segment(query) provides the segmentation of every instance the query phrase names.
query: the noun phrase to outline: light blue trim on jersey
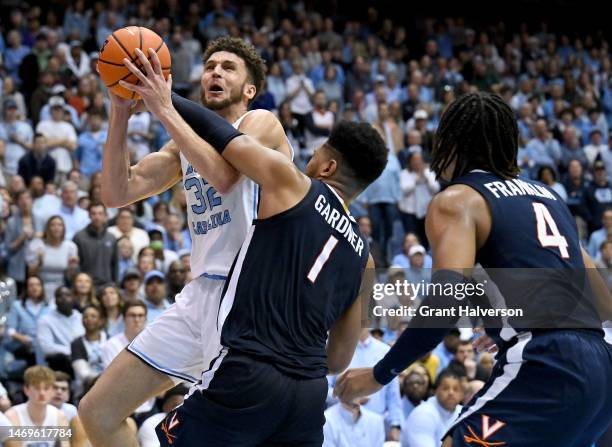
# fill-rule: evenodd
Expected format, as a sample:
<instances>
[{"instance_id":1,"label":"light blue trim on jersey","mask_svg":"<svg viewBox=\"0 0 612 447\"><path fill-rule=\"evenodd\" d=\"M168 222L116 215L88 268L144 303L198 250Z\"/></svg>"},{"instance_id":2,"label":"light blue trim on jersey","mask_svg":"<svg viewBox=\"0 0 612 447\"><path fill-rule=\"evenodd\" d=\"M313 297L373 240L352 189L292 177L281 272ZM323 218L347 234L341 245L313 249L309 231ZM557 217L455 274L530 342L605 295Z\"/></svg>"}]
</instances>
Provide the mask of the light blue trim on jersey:
<instances>
[{"instance_id":1,"label":"light blue trim on jersey","mask_svg":"<svg viewBox=\"0 0 612 447\"><path fill-rule=\"evenodd\" d=\"M224 281L227 280L227 276L220 275L214 274L210 274L205 272L200 275L200 276L208 279L216 280L220 280Z\"/></svg>"},{"instance_id":2,"label":"light blue trim on jersey","mask_svg":"<svg viewBox=\"0 0 612 447\"><path fill-rule=\"evenodd\" d=\"M149 357L132 346L132 342L127 346L127 350L140 358L152 367L157 370L161 372L196 384L199 380L187 374L180 373L167 368L164 368Z\"/></svg>"}]
</instances>

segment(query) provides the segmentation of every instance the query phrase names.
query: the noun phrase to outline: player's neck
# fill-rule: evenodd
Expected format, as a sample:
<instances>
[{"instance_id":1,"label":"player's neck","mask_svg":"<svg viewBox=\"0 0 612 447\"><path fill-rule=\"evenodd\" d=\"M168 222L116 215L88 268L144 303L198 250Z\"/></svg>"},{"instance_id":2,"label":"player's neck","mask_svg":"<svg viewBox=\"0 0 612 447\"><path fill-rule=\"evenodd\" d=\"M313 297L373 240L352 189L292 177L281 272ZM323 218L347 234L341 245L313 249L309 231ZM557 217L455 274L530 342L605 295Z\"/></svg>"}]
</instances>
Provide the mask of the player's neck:
<instances>
[{"instance_id":1,"label":"player's neck","mask_svg":"<svg viewBox=\"0 0 612 447\"><path fill-rule=\"evenodd\" d=\"M216 113L222 117L228 122L233 123L239 119L243 115L247 112L247 107L243 104L234 104L222 109L216 110Z\"/></svg>"},{"instance_id":2,"label":"player's neck","mask_svg":"<svg viewBox=\"0 0 612 447\"><path fill-rule=\"evenodd\" d=\"M328 178L323 181L336 192L340 198L345 208L348 209L348 205L353 200L353 196L349 194L343 184L337 181Z\"/></svg>"},{"instance_id":3,"label":"player's neck","mask_svg":"<svg viewBox=\"0 0 612 447\"><path fill-rule=\"evenodd\" d=\"M30 418L32 422L38 425L42 425L46 416L47 405L42 405L28 401L26 407Z\"/></svg>"}]
</instances>

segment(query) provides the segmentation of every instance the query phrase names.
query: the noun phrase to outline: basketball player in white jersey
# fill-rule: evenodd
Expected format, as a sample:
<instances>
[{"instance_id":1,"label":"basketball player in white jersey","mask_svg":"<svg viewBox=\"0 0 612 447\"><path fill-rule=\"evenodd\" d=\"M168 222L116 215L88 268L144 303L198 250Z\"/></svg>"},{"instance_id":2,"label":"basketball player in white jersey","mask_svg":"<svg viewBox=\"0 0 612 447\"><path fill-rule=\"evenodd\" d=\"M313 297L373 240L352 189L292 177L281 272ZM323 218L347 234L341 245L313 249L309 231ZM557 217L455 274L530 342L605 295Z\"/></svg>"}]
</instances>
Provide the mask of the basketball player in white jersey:
<instances>
[{"instance_id":1,"label":"basketball player in white jersey","mask_svg":"<svg viewBox=\"0 0 612 447\"><path fill-rule=\"evenodd\" d=\"M221 294L227 274L257 211L258 187L253 181L241 175L218 154L201 151L190 132L176 136L158 152L149 154L134 166L129 167L126 130L133 103L110 94L112 104L108 138L104 148L102 179L102 196L106 206L121 207L164 191L183 180L187 202L188 223L192 240L191 268L194 278L176 298L176 302L142 332L112 363L80 403L79 415L91 442L96 446L138 446L124 421L144 401L165 391L180 382L195 383L219 352L220 346L216 320ZM202 78L202 102L243 132L256 139L263 145L292 157L293 151L277 118L270 111L261 110L247 111L247 106L263 87L265 72L264 63L253 47L242 40L224 37L211 42L204 55L204 72Z\"/></svg>"},{"instance_id":2,"label":"basketball player in white jersey","mask_svg":"<svg viewBox=\"0 0 612 447\"><path fill-rule=\"evenodd\" d=\"M68 430L68 424L65 415L50 403L54 393L55 373L50 368L43 366L34 366L27 369L24 374L24 392L27 398L26 402L12 407L5 412L13 427L26 427L30 428L39 427L51 428L56 427L64 427ZM37 440L35 441L5 441L5 447L21 446L52 447L56 446L56 441L49 441ZM61 447L66 447L71 444L66 440L60 443Z\"/></svg>"}]
</instances>

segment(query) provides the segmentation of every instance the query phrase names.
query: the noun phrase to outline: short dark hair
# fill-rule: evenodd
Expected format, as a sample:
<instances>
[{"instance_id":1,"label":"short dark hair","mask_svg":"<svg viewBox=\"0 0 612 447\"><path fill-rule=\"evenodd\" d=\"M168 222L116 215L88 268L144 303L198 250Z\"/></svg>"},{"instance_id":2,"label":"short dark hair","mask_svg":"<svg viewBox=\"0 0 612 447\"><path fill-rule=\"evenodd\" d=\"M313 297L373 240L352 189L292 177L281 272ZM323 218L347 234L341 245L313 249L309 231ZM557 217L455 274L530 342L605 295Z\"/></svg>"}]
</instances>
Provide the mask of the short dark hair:
<instances>
[{"instance_id":1,"label":"short dark hair","mask_svg":"<svg viewBox=\"0 0 612 447\"><path fill-rule=\"evenodd\" d=\"M133 307L142 307L144 310L146 316L148 310L146 304L141 300L134 300L130 301L127 301L123 309L122 314L124 318L127 314L128 310Z\"/></svg>"},{"instance_id":2,"label":"short dark hair","mask_svg":"<svg viewBox=\"0 0 612 447\"><path fill-rule=\"evenodd\" d=\"M513 111L499 95L482 92L476 92L463 95L449 105L443 113L437 130L435 134L432 155L431 169L439 176L455 161L455 165L452 177L454 179L474 169L484 169L503 179L515 178L520 171L517 164L518 144L518 128Z\"/></svg>"},{"instance_id":3,"label":"short dark hair","mask_svg":"<svg viewBox=\"0 0 612 447\"><path fill-rule=\"evenodd\" d=\"M256 95L248 102L252 102L263 90L265 80L266 66L264 61L257 51L254 46L242 39L225 36L216 39L209 43L204 53L203 58L205 64L212 54L223 51L235 54L243 60L247 69L249 80L255 85L256 91Z\"/></svg>"},{"instance_id":4,"label":"short dark hair","mask_svg":"<svg viewBox=\"0 0 612 447\"><path fill-rule=\"evenodd\" d=\"M101 207L104 209L105 213L107 209L105 205L101 202L93 202L95 203L91 203L88 207L88 212L91 212L92 208L97 207Z\"/></svg>"},{"instance_id":5,"label":"short dark hair","mask_svg":"<svg viewBox=\"0 0 612 447\"><path fill-rule=\"evenodd\" d=\"M444 379L453 379L457 380L461 383L461 376L454 371L448 368L447 368L443 370L442 370L436 379L435 383L434 384L434 389L437 389L441 384Z\"/></svg>"},{"instance_id":6,"label":"short dark hair","mask_svg":"<svg viewBox=\"0 0 612 447\"><path fill-rule=\"evenodd\" d=\"M388 150L380 135L370 124L361 122L357 123L343 120L337 123L332 130L326 145L340 154L344 163L340 164L340 169L344 170L346 174L354 179L359 189L364 189L381 175L387 163Z\"/></svg>"}]
</instances>

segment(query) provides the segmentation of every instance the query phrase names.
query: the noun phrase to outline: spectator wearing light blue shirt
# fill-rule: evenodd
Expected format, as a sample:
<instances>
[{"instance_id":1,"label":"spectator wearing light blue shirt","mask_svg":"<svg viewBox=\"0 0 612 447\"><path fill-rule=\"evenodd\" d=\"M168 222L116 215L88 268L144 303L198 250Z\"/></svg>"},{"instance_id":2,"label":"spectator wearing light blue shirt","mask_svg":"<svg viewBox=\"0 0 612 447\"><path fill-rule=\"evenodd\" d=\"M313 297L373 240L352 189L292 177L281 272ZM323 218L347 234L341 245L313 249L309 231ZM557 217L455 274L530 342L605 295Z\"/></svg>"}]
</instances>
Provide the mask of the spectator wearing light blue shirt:
<instances>
[{"instance_id":1,"label":"spectator wearing light blue shirt","mask_svg":"<svg viewBox=\"0 0 612 447\"><path fill-rule=\"evenodd\" d=\"M391 265L394 267L398 267L404 269L410 269L410 259L409 254L411 247L417 245L421 245L419 238L416 233L410 232L404 236L403 246L402 248L403 252L394 256ZM432 259L430 255L426 253L424 256L423 269L432 269Z\"/></svg>"},{"instance_id":2,"label":"spectator wearing light blue shirt","mask_svg":"<svg viewBox=\"0 0 612 447\"><path fill-rule=\"evenodd\" d=\"M103 118L99 112L91 112L88 117L89 130L81 133L77 141L76 157L80 163L80 170L85 176L89 177L96 172L101 171L102 165L102 156L103 148L108 132L102 129Z\"/></svg>"},{"instance_id":3,"label":"spectator wearing light blue shirt","mask_svg":"<svg viewBox=\"0 0 612 447\"><path fill-rule=\"evenodd\" d=\"M147 273L144 278L145 301L144 301L147 307L147 323L151 323L153 321L166 309L171 306L167 298L166 287L164 274L160 271L154 270Z\"/></svg>"},{"instance_id":4,"label":"spectator wearing light blue shirt","mask_svg":"<svg viewBox=\"0 0 612 447\"><path fill-rule=\"evenodd\" d=\"M433 350L433 354L439 358L440 362L438 373L446 368L450 362L454 359L455 353L459 344L460 340L460 332L457 328L452 328L447 334L444 338L442 342Z\"/></svg>"},{"instance_id":5,"label":"spectator wearing light blue shirt","mask_svg":"<svg viewBox=\"0 0 612 447\"><path fill-rule=\"evenodd\" d=\"M535 138L529 141L526 147L527 154L531 170L531 174L532 178L537 173L537 169L542 166L549 166L556 170L561 158L561 149L559 143L554 139L549 131L546 120L539 119L534 126L534 130Z\"/></svg>"},{"instance_id":6,"label":"spectator wearing light blue shirt","mask_svg":"<svg viewBox=\"0 0 612 447\"><path fill-rule=\"evenodd\" d=\"M590 256L594 259L599 259L600 255L600 247L603 242L608 239L608 235L612 234L612 209L607 209L603 212L602 219L602 223L603 227L598 230L594 231L590 236L587 249Z\"/></svg>"},{"instance_id":7,"label":"spectator wearing light blue shirt","mask_svg":"<svg viewBox=\"0 0 612 447\"><path fill-rule=\"evenodd\" d=\"M460 403L463 399L463 389L460 377L449 371L444 371L438 377L435 387L435 395L414 409L407 418L405 424L406 429L402 433L401 443L402 447L437 447L441 446L441 440L458 416L461 410Z\"/></svg>"},{"instance_id":8,"label":"spectator wearing light blue shirt","mask_svg":"<svg viewBox=\"0 0 612 447\"><path fill-rule=\"evenodd\" d=\"M352 404L338 403L329 408L325 412L325 424L323 428L324 439L323 443L323 447L382 447L385 441L384 421L382 416L358 404Z\"/></svg>"},{"instance_id":9,"label":"spectator wearing light blue shirt","mask_svg":"<svg viewBox=\"0 0 612 447\"><path fill-rule=\"evenodd\" d=\"M82 318L81 313L74 309L74 298L72 292L66 287L62 286L57 289L55 293L55 309L50 310L47 314L38 321L37 333L38 341L45 359L49 366L54 370L63 371L72 375L71 346L72 341L86 333L82 324Z\"/></svg>"},{"instance_id":10,"label":"spectator wearing light blue shirt","mask_svg":"<svg viewBox=\"0 0 612 447\"><path fill-rule=\"evenodd\" d=\"M3 64L5 69L11 77L20 83L20 79L18 75L19 67L24 58L31 52L30 48L22 44L22 36L18 30L14 29L8 32L7 39L8 45L4 50L4 59Z\"/></svg>"},{"instance_id":11,"label":"spectator wearing light blue shirt","mask_svg":"<svg viewBox=\"0 0 612 447\"><path fill-rule=\"evenodd\" d=\"M387 243L392 235L394 221L397 217L397 204L401 196L399 182L401 168L398 160L394 153L389 153L388 162L382 174L359 196L359 200L367 204L368 212L373 227L372 236L380 245L384 256L386 256L387 248Z\"/></svg>"},{"instance_id":12,"label":"spectator wearing light blue shirt","mask_svg":"<svg viewBox=\"0 0 612 447\"><path fill-rule=\"evenodd\" d=\"M58 214L63 218L65 225L65 240L72 240L75 234L85 228L90 222L88 212L77 206L78 196L78 187L73 181L67 181L62 188L61 199L61 203L58 209L47 209L44 219L48 219L51 215Z\"/></svg>"},{"instance_id":13,"label":"spectator wearing light blue shirt","mask_svg":"<svg viewBox=\"0 0 612 447\"><path fill-rule=\"evenodd\" d=\"M370 396L368 402L363 405L363 407L380 415L384 418L386 430L389 434L388 438L392 440L399 440L403 417L400 392L399 380L396 378L388 384L384 386L381 390ZM364 367L372 367L385 356L390 349L390 346L372 337L368 329L364 327L360 335L360 339L348 369ZM335 377L329 378L330 385L329 396L335 385ZM328 403L334 401L328 399Z\"/></svg>"}]
</instances>

